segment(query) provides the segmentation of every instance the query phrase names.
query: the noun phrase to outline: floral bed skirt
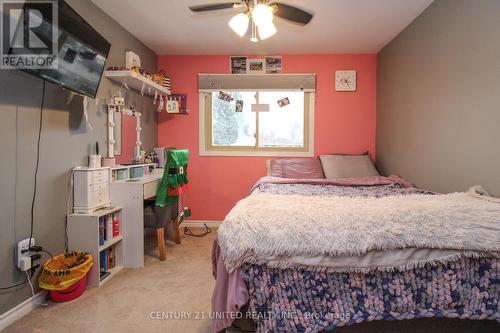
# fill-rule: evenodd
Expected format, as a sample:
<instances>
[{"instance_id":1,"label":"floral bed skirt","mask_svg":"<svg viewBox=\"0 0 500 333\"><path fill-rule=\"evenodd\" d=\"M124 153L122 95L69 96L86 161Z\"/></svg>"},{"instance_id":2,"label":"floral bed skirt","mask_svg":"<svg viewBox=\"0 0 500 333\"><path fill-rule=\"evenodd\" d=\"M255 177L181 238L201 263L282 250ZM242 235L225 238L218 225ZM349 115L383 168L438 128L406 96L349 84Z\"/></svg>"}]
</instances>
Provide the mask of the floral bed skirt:
<instances>
[{"instance_id":1,"label":"floral bed skirt","mask_svg":"<svg viewBox=\"0 0 500 333\"><path fill-rule=\"evenodd\" d=\"M283 270L270 268L264 265L244 265L242 270L249 293L249 312L251 317L257 324L257 332L311 332L329 331L336 327L350 325L364 321L406 319L425 317L438 317L500 320L500 259L490 258L473 259L465 258L444 264L430 265L405 271L360 273L329 273L314 271L287 269Z\"/></svg>"}]
</instances>

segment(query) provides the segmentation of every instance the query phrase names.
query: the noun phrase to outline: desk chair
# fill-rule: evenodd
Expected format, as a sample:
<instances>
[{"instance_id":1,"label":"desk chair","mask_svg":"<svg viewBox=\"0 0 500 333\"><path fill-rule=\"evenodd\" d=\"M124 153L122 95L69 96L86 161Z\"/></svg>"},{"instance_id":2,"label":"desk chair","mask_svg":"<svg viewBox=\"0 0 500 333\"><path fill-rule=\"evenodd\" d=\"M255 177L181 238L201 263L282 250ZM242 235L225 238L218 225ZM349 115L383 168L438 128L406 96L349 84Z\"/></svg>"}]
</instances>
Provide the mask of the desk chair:
<instances>
[{"instance_id":1,"label":"desk chair","mask_svg":"<svg viewBox=\"0 0 500 333\"><path fill-rule=\"evenodd\" d=\"M173 241L177 244L181 243L180 236L179 225L185 217L189 217L190 213L189 208L182 206L185 204L185 196L188 182L187 177L188 150L169 149L167 153L167 158L162 179L158 187L154 204L148 203L144 210L144 221L146 227L156 228L157 234L157 240L160 256L160 260L165 260L165 244L164 242L165 226L172 226Z\"/></svg>"},{"instance_id":2,"label":"desk chair","mask_svg":"<svg viewBox=\"0 0 500 333\"><path fill-rule=\"evenodd\" d=\"M144 226L147 228L151 228L156 229L156 236L160 260L163 261L166 259L165 239L165 227L167 227L167 235L175 235L175 224L178 213L176 204L163 207L156 205L154 200L145 201L144 214ZM175 242L175 236L174 237Z\"/></svg>"}]
</instances>

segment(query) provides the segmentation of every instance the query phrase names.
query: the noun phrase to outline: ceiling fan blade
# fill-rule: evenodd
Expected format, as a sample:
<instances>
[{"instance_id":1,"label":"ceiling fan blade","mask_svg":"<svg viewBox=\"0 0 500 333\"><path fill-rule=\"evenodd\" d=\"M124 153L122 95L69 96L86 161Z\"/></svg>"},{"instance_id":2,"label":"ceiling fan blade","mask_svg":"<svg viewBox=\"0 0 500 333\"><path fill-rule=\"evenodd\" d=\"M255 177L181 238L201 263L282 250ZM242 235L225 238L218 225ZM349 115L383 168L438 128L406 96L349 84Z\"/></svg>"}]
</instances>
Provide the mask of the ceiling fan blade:
<instances>
[{"instance_id":1,"label":"ceiling fan blade","mask_svg":"<svg viewBox=\"0 0 500 333\"><path fill-rule=\"evenodd\" d=\"M212 4L200 5L190 6L189 9L194 12L201 12L219 10L224 9L228 9L237 7L241 5L241 2L229 2L224 3L216 3Z\"/></svg>"},{"instance_id":2,"label":"ceiling fan blade","mask_svg":"<svg viewBox=\"0 0 500 333\"><path fill-rule=\"evenodd\" d=\"M307 25L312 19L313 15L303 10L296 7L281 3L275 2L268 4L271 6L276 8L274 15L290 21L304 25Z\"/></svg>"}]
</instances>

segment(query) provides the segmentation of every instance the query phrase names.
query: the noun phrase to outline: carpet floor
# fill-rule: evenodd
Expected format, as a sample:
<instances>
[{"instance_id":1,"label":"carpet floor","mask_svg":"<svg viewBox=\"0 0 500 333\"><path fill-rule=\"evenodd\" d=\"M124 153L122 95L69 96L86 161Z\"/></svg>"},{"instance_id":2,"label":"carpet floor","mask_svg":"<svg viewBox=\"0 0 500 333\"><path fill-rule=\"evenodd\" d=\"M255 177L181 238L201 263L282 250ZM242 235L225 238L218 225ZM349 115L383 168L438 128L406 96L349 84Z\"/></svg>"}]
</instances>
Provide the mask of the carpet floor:
<instances>
[{"instance_id":1,"label":"carpet floor","mask_svg":"<svg viewBox=\"0 0 500 333\"><path fill-rule=\"evenodd\" d=\"M212 243L216 235L215 231L203 238L183 236L181 246L167 242L167 261L159 262L154 234L147 233L145 245L145 267L138 269L124 269L100 288L87 290L79 299L66 303L50 303L46 306L40 306L30 313L5 329L2 333L72 333L89 332L94 333L137 332L141 333L172 332L207 333L211 332L211 322L207 317L211 308L210 303L214 282L211 272L211 253ZM458 320L429 318L416 320L372 322L334 329L335 333L422 333L437 332L442 333L499 332L500 324L491 321ZM243 333L241 329L231 328L225 333ZM203 230L193 228L193 232L198 233Z\"/></svg>"},{"instance_id":2,"label":"carpet floor","mask_svg":"<svg viewBox=\"0 0 500 333\"><path fill-rule=\"evenodd\" d=\"M167 242L167 261L159 261L154 234L146 234L145 257L145 267L138 269L124 269L100 288L88 289L79 299L65 303L56 303L48 302L48 306L40 306L21 319L6 328L3 333L26 333L93 332L97 333L106 332L181 332L206 333L211 332L211 321L202 314L208 315L214 282L211 272L211 253L212 243L216 235L216 229L204 238L184 236L180 245ZM203 230L192 228L193 232L198 233Z\"/></svg>"}]
</instances>

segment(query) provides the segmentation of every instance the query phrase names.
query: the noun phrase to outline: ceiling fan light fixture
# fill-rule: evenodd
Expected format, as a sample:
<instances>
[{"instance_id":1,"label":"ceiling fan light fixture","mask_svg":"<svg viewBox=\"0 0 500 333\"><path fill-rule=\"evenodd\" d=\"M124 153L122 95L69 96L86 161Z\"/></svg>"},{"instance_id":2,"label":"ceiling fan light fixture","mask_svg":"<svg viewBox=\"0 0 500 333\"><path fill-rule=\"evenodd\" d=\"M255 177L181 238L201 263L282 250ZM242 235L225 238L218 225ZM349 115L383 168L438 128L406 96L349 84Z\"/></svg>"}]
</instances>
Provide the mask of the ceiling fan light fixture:
<instances>
[{"instance_id":1,"label":"ceiling fan light fixture","mask_svg":"<svg viewBox=\"0 0 500 333\"><path fill-rule=\"evenodd\" d=\"M251 36L250 41L254 43L256 43L258 42L257 33L257 28L255 24L252 19L251 24Z\"/></svg>"},{"instance_id":2,"label":"ceiling fan light fixture","mask_svg":"<svg viewBox=\"0 0 500 333\"><path fill-rule=\"evenodd\" d=\"M259 36L261 40L264 40L276 34L277 30L275 26L272 22L268 22L270 23L262 24L259 27L258 25L258 30Z\"/></svg>"},{"instance_id":3,"label":"ceiling fan light fixture","mask_svg":"<svg viewBox=\"0 0 500 333\"><path fill-rule=\"evenodd\" d=\"M252 10L252 18L256 25L259 27L266 24L272 23L273 17L273 12L271 7L265 4L259 3Z\"/></svg>"},{"instance_id":4,"label":"ceiling fan light fixture","mask_svg":"<svg viewBox=\"0 0 500 333\"><path fill-rule=\"evenodd\" d=\"M249 16L244 13L240 13L232 17L228 23L228 24L233 31L240 36L243 37L246 33L248 29L249 21Z\"/></svg>"}]
</instances>

